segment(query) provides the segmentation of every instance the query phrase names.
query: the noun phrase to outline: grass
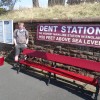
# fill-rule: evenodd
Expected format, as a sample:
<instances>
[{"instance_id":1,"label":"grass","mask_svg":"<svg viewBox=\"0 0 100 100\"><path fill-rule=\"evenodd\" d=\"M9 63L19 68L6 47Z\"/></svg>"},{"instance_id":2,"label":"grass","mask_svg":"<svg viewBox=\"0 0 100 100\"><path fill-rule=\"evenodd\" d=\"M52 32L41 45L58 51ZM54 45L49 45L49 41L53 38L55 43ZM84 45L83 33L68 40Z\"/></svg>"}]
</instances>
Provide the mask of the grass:
<instances>
[{"instance_id":1,"label":"grass","mask_svg":"<svg viewBox=\"0 0 100 100\"><path fill-rule=\"evenodd\" d=\"M5 14L1 15L0 16L0 20L9 19L11 19L15 21L27 20L38 19L51 19L55 18L62 19L69 18L67 19L72 18L78 18L93 17L100 17L100 3L96 3L92 4L90 3L86 3L88 4L71 5L63 6L58 6L60 5L56 6L47 8L30 8L32 9L27 8L18 10L11 11Z\"/></svg>"}]
</instances>

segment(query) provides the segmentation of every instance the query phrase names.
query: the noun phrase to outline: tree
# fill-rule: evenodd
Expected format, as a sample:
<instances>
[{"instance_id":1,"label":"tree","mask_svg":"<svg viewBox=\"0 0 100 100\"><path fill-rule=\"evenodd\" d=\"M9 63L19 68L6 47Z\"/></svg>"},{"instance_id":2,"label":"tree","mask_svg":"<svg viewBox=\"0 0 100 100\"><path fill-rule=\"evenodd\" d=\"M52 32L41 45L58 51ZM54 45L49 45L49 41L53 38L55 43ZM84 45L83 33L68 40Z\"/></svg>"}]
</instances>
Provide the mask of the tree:
<instances>
[{"instance_id":1,"label":"tree","mask_svg":"<svg viewBox=\"0 0 100 100\"><path fill-rule=\"evenodd\" d=\"M39 1L37 0L32 0L33 4L33 7L39 7Z\"/></svg>"},{"instance_id":2,"label":"tree","mask_svg":"<svg viewBox=\"0 0 100 100\"><path fill-rule=\"evenodd\" d=\"M85 3L89 3L100 2L100 0L68 0L67 3L70 4L76 4Z\"/></svg>"},{"instance_id":3,"label":"tree","mask_svg":"<svg viewBox=\"0 0 100 100\"><path fill-rule=\"evenodd\" d=\"M65 0L48 0L48 6L60 5L64 5L65 4Z\"/></svg>"},{"instance_id":4,"label":"tree","mask_svg":"<svg viewBox=\"0 0 100 100\"><path fill-rule=\"evenodd\" d=\"M0 15L6 13L8 11L4 8L0 8Z\"/></svg>"},{"instance_id":5,"label":"tree","mask_svg":"<svg viewBox=\"0 0 100 100\"><path fill-rule=\"evenodd\" d=\"M6 6L6 8L7 6L9 10L13 10L14 7L16 2L18 1L16 0L0 0L0 7Z\"/></svg>"}]
</instances>

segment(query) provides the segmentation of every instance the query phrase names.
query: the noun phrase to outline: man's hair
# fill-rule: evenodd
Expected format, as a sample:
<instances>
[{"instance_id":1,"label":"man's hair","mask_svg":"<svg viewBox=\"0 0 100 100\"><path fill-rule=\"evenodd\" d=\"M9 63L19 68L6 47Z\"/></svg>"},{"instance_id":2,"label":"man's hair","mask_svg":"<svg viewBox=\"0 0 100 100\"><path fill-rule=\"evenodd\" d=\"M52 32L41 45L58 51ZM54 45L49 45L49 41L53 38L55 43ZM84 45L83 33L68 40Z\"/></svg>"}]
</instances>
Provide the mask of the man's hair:
<instances>
[{"instance_id":1,"label":"man's hair","mask_svg":"<svg viewBox=\"0 0 100 100\"><path fill-rule=\"evenodd\" d=\"M24 23L22 22L18 22L18 25L23 25L24 27Z\"/></svg>"}]
</instances>

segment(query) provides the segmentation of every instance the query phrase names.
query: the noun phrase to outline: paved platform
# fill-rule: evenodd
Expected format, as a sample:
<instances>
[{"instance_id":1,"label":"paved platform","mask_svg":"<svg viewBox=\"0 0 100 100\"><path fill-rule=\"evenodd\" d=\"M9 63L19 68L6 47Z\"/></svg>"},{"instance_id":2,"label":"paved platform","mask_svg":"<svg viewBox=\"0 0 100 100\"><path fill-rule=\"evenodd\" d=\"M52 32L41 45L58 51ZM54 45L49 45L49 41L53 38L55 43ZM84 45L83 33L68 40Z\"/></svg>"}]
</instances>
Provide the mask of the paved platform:
<instances>
[{"instance_id":1,"label":"paved platform","mask_svg":"<svg viewBox=\"0 0 100 100\"><path fill-rule=\"evenodd\" d=\"M74 85L69 84L71 83L66 83L59 81L51 80L51 83L48 87L45 83L47 79L43 76L37 75L37 74L33 72L30 74L27 72L22 72L18 74L17 75L16 70L12 69L12 66L6 63L5 64L5 65L1 67L0 68L0 100L94 100L90 97L92 97L93 93L89 91L81 89ZM100 100L100 96L98 96L98 100Z\"/></svg>"}]
</instances>

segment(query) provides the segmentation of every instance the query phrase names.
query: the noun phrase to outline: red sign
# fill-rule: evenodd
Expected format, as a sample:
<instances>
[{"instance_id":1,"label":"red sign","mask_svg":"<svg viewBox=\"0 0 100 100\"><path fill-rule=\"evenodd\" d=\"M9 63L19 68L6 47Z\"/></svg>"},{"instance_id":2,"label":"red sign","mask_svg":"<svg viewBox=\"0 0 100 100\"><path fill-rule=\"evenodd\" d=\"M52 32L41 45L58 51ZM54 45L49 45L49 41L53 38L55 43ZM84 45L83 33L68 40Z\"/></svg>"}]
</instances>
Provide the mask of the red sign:
<instances>
[{"instance_id":1,"label":"red sign","mask_svg":"<svg viewBox=\"0 0 100 100\"><path fill-rule=\"evenodd\" d=\"M57 24L39 24L37 28L37 39L40 40L53 42L57 42L70 44L74 44L88 46L95 47L99 48L100 46L100 25L83 25L75 24L77 25L72 24L64 25L66 24L61 25Z\"/></svg>"}]
</instances>

